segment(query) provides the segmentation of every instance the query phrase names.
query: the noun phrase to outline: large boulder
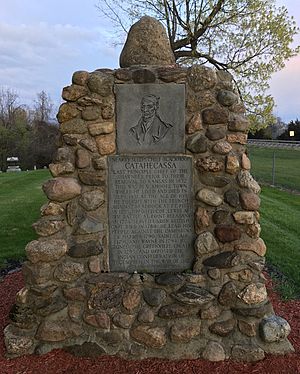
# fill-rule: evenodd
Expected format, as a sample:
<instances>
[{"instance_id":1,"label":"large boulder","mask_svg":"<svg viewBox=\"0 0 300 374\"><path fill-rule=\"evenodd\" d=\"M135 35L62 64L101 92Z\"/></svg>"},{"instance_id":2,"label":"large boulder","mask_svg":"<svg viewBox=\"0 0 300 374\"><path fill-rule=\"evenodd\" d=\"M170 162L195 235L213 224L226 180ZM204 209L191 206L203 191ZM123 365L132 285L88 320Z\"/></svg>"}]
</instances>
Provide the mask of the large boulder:
<instances>
[{"instance_id":1,"label":"large boulder","mask_svg":"<svg viewBox=\"0 0 300 374\"><path fill-rule=\"evenodd\" d=\"M170 44L165 30L162 24L154 18L148 16L144 16L130 28L126 41L120 56L120 66L124 68L136 65L169 65L175 63L175 58L170 46Z\"/></svg>"}]
</instances>

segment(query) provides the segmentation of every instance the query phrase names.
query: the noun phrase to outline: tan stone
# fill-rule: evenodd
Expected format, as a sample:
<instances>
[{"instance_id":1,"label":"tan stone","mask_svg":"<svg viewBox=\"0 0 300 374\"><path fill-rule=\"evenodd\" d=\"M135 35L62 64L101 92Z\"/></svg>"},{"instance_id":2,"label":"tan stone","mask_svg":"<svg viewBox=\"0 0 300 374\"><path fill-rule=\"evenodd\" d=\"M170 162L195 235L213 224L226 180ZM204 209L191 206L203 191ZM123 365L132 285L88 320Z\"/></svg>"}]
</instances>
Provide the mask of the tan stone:
<instances>
[{"instance_id":1,"label":"tan stone","mask_svg":"<svg viewBox=\"0 0 300 374\"><path fill-rule=\"evenodd\" d=\"M49 239L46 241L40 241L36 240L29 242L25 248L27 257L32 263L43 262L50 262L55 261L62 257L68 250L68 246L66 241L61 239Z\"/></svg>"},{"instance_id":2,"label":"tan stone","mask_svg":"<svg viewBox=\"0 0 300 374\"><path fill-rule=\"evenodd\" d=\"M224 155L228 153L232 150L232 146L227 141L221 140L214 145L213 150L214 152L219 154Z\"/></svg>"},{"instance_id":3,"label":"tan stone","mask_svg":"<svg viewBox=\"0 0 300 374\"><path fill-rule=\"evenodd\" d=\"M53 266L50 264L46 262L40 262L36 264L32 264L28 262L25 262L22 269L25 280L30 284L41 285L47 282L51 279L52 279L53 270Z\"/></svg>"},{"instance_id":4,"label":"tan stone","mask_svg":"<svg viewBox=\"0 0 300 374\"><path fill-rule=\"evenodd\" d=\"M230 174L234 174L237 173L240 167L238 158L234 155L228 155L226 161L226 172Z\"/></svg>"},{"instance_id":5,"label":"tan stone","mask_svg":"<svg viewBox=\"0 0 300 374\"><path fill-rule=\"evenodd\" d=\"M96 142L100 155L108 155L114 153L116 148L115 139L115 135L113 134L107 134L109 135L104 135L96 137Z\"/></svg>"},{"instance_id":6,"label":"tan stone","mask_svg":"<svg viewBox=\"0 0 300 374\"><path fill-rule=\"evenodd\" d=\"M88 93L88 89L86 87L74 84L73 84L70 86L64 87L63 90L62 94L62 98L67 101L75 101L77 100Z\"/></svg>"},{"instance_id":7,"label":"tan stone","mask_svg":"<svg viewBox=\"0 0 300 374\"><path fill-rule=\"evenodd\" d=\"M100 105L104 102L103 97L107 98L111 96L113 92L113 86L114 80L113 75L103 71L96 70L90 74L88 79L87 84L92 93L97 95L92 95L88 98L89 104L90 105L96 104L96 105L100 104Z\"/></svg>"},{"instance_id":8,"label":"tan stone","mask_svg":"<svg viewBox=\"0 0 300 374\"><path fill-rule=\"evenodd\" d=\"M266 288L264 284L256 283L258 284L252 283L243 289L237 296L248 305L257 304L261 303L267 299L267 293Z\"/></svg>"},{"instance_id":9,"label":"tan stone","mask_svg":"<svg viewBox=\"0 0 300 374\"><path fill-rule=\"evenodd\" d=\"M220 308L216 305L213 305L206 309L200 310L200 313L201 319L214 319L218 317L221 313L221 312Z\"/></svg>"},{"instance_id":10,"label":"tan stone","mask_svg":"<svg viewBox=\"0 0 300 374\"><path fill-rule=\"evenodd\" d=\"M71 322L66 319L57 319L55 320L44 320L40 325L36 334L36 338L42 341L55 342L63 341L68 338L79 336L84 332L81 326L77 324Z\"/></svg>"},{"instance_id":11,"label":"tan stone","mask_svg":"<svg viewBox=\"0 0 300 374\"><path fill-rule=\"evenodd\" d=\"M206 281L206 277L204 275L200 274L189 274L185 275L185 278L188 283L196 284L203 283Z\"/></svg>"},{"instance_id":12,"label":"tan stone","mask_svg":"<svg viewBox=\"0 0 300 374\"><path fill-rule=\"evenodd\" d=\"M99 312L95 314L92 314L84 315L84 321L89 324L95 327L97 327L103 329L109 329L110 327L110 319L109 315L105 312Z\"/></svg>"},{"instance_id":13,"label":"tan stone","mask_svg":"<svg viewBox=\"0 0 300 374\"><path fill-rule=\"evenodd\" d=\"M155 315L153 310L148 307L143 307L138 314L138 321L142 322L143 323L152 323L154 321Z\"/></svg>"},{"instance_id":14,"label":"tan stone","mask_svg":"<svg viewBox=\"0 0 300 374\"><path fill-rule=\"evenodd\" d=\"M193 134L197 131L200 131L202 128L203 130L201 114L199 112L195 114L194 114L187 124L186 126L186 130L187 134Z\"/></svg>"},{"instance_id":15,"label":"tan stone","mask_svg":"<svg viewBox=\"0 0 300 374\"><path fill-rule=\"evenodd\" d=\"M76 303L72 303L68 305L68 314L70 318L73 322L80 322L82 318L83 308L81 304Z\"/></svg>"},{"instance_id":16,"label":"tan stone","mask_svg":"<svg viewBox=\"0 0 300 374\"><path fill-rule=\"evenodd\" d=\"M202 354L203 359L214 362L224 361L226 357L225 352L223 347L220 343L213 341L209 341L204 350Z\"/></svg>"},{"instance_id":17,"label":"tan stone","mask_svg":"<svg viewBox=\"0 0 300 374\"><path fill-rule=\"evenodd\" d=\"M230 131L234 131L247 132L250 124L248 120L245 116L236 114L232 114L229 121L228 126L228 127Z\"/></svg>"},{"instance_id":18,"label":"tan stone","mask_svg":"<svg viewBox=\"0 0 300 374\"><path fill-rule=\"evenodd\" d=\"M204 232L198 236L195 242L194 249L195 247L195 254L200 257L204 254L209 253L215 251L219 248L219 246L216 240L213 235L209 232Z\"/></svg>"},{"instance_id":19,"label":"tan stone","mask_svg":"<svg viewBox=\"0 0 300 374\"><path fill-rule=\"evenodd\" d=\"M216 159L215 157L209 156L207 157L205 157L197 159L196 164L196 166L199 170L204 171L210 171L215 172L220 171L224 169L224 161L222 160Z\"/></svg>"},{"instance_id":20,"label":"tan stone","mask_svg":"<svg viewBox=\"0 0 300 374\"><path fill-rule=\"evenodd\" d=\"M123 306L130 312L134 311L140 304L141 300L141 291L135 288L131 288L126 291L124 296L123 299Z\"/></svg>"},{"instance_id":21,"label":"tan stone","mask_svg":"<svg viewBox=\"0 0 300 374\"><path fill-rule=\"evenodd\" d=\"M78 149L76 153L76 164L78 168L87 168L90 164L91 161L89 152L86 150L82 149Z\"/></svg>"},{"instance_id":22,"label":"tan stone","mask_svg":"<svg viewBox=\"0 0 300 374\"><path fill-rule=\"evenodd\" d=\"M172 342L179 343L186 343L190 341L192 339L200 334L201 325L201 321L196 322L182 323L177 323L172 326L170 332L170 337Z\"/></svg>"},{"instance_id":23,"label":"tan stone","mask_svg":"<svg viewBox=\"0 0 300 374\"><path fill-rule=\"evenodd\" d=\"M153 348L157 348L157 349L161 348L166 344L167 340L166 336L165 329L160 327L156 327L140 325L132 329L130 332L131 337L138 342L148 347Z\"/></svg>"},{"instance_id":24,"label":"tan stone","mask_svg":"<svg viewBox=\"0 0 300 374\"><path fill-rule=\"evenodd\" d=\"M210 223L210 219L206 209L205 209L201 207L197 207L197 209L195 213L195 230L196 234L199 234L204 228L208 227Z\"/></svg>"},{"instance_id":25,"label":"tan stone","mask_svg":"<svg viewBox=\"0 0 300 374\"><path fill-rule=\"evenodd\" d=\"M26 304L28 300L29 289L27 287L23 287L22 289L17 292L16 297L16 303L21 304Z\"/></svg>"},{"instance_id":26,"label":"tan stone","mask_svg":"<svg viewBox=\"0 0 300 374\"><path fill-rule=\"evenodd\" d=\"M242 145L247 144L247 134L241 133L231 133L227 135L227 141L230 143L235 143L244 144Z\"/></svg>"},{"instance_id":27,"label":"tan stone","mask_svg":"<svg viewBox=\"0 0 300 374\"><path fill-rule=\"evenodd\" d=\"M71 178L58 177L47 181L43 186L43 190L49 199L55 201L62 202L73 198L81 194L81 187L76 179Z\"/></svg>"},{"instance_id":28,"label":"tan stone","mask_svg":"<svg viewBox=\"0 0 300 374\"><path fill-rule=\"evenodd\" d=\"M245 335L251 337L252 337L256 336L257 328L257 327L256 323L242 320L239 320L238 323L239 330Z\"/></svg>"},{"instance_id":29,"label":"tan stone","mask_svg":"<svg viewBox=\"0 0 300 374\"><path fill-rule=\"evenodd\" d=\"M87 126L85 121L79 118L74 118L72 119L67 121L60 124L60 130L62 134L83 134L87 132Z\"/></svg>"},{"instance_id":30,"label":"tan stone","mask_svg":"<svg viewBox=\"0 0 300 374\"><path fill-rule=\"evenodd\" d=\"M206 124L211 125L222 124L227 123L228 119L228 111L220 106L216 106L208 109L205 109L202 113L203 122Z\"/></svg>"},{"instance_id":31,"label":"tan stone","mask_svg":"<svg viewBox=\"0 0 300 374\"><path fill-rule=\"evenodd\" d=\"M251 270L247 269L243 269L243 270L228 273L229 278L233 280L236 280L244 282L250 282L253 278L253 274Z\"/></svg>"},{"instance_id":32,"label":"tan stone","mask_svg":"<svg viewBox=\"0 0 300 374\"><path fill-rule=\"evenodd\" d=\"M90 124L88 126L89 131L92 136L102 135L105 134L109 134L113 132L114 130L114 123L112 122L98 122Z\"/></svg>"},{"instance_id":33,"label":"tan stone","mask_svg":"<svg viewBox=\"0 0 300 374\"><path fill-rule=\"evenodd\" d=\"M100 107L96 105L94 106L93 105L86 107L82 112L82 117L84 120L91 121L101 119L101 107Z\"/></svg>"},{"instance_id":34,"label":"tan stone","mask_svg":"<svg viewBox=\"0 0 300 374\"><path fill-rule=\"evenodd\" d=\"M114 117L114 102L113 104L112 102L107 105L103 106L101 112L103 120L104 119L110 119Z\"/></svg>"},{"instance_id":35,"label":"tan stone","mask_svg":"<svg viewBox=\"0 0 300 374\"><path fill-rule=\"evenodd\" d=\"M73 73L72 79L72 83L77 85L81 85L84 86L86 84L89 77L89 73L86 71L77 71Z\"/></svg>"},{"instance_id":36,"label":"tan stone","mask_svg":"<svg viewBox=\"0 0 300 374\"><path fill-rule=\"evenodd\" d=\"M242 159L242 168L246 170L250 170L251 168L251 162L247 155L244 153L243 152Z\"/></svg>"},{"instance_id":37,"label":"tan stone","mask_svg":"<svg viewBox=\"0 0 300 374\"><path fill-rule=\"evenodd\" d=\"M19 356L31 353L34 347L34 341L33 337L21 335L19 331L14 329L13 325L8 325L4 330L4 341L7 353L14 356ZM12 372L11 370L8 371Z\"/></svg>"},{"instance_id":38,"label":"tan stone","mask_svg":"<svg viewBox=\"0 0 300 374\"><path fill-rule=\"evenodd\" d=\"M218 321L209 326L209 331L217 335L224 337L229 335L235 327L235 319L231 318L229 319L221 321Z\"/></svg>"},{"instance_id":39,"label":"tan stone","mask_svg":"<svg viewBox=\"0 0 300 374\"><path fill-rule=\"evenodd\" d=\"M43 218L33 224L32 225L33 228L38 235L44 237L52 235L60 231L65 228L65 222L61 220L51 220Z\"/></svg>"},{"instance_id":40,"label":"tan stone","mask_svg":"<svg viewBox=\"0 0 300 374\"><path fill-rule=\"evenodd\" d=\"M126 41L120 56L120 65L122 68L129 67L133 65L169 65L175 63L175 58L171 48L169 40L167 36L166 31L162 24L157 20L148 16L144 16L130 28Z\"/></svg>"},{"instance_id":41,"label":"tan stone","mask_svg":"<svg viewBox=\"0 0 300 374\"><path fill-rule=\"evenodd\" d=\"M201 201L202 201L211 206L218 206L222 204L223 203L223 199L222 196L216 193L209 189L204 188L197 192L196 198Z\"/></svg>"},{"instance_id":42,"label":"tan stone","mask_svg":"<svg viewBox=\"0 0 300 374\"><path fill-rule=\"evenodd\" d=\"M48 202L48 203L42 206L41 211L41 215L44 216L50 215L54 216L58 216L64 213L64 208L60 205L52 202Z\"/></svg>"},{"instance_id":43,"label":"tan stone","mask_svg":"<svg viewBox=\"0 0 300 374\"><path fill-rule=\"evenodd\" d=\"M259 223L255 223L253 224L248 226L246 232L249 237L254 238L259 238L261 230L261 227Z\"/></svg>"},{"instance_id":44,"label":"tan stone","mask_svg":"<svg viewBox=\"0 0 300 374\"><path fill-rule=\"evenodd\" d=\"M233 214L234 219L237 223L242 224L246 224L250 225L254 223L255 221L255 217L254 212L246 211L238 211L234 213Z\"/></svg>"},{"instance_id":45,"label":"tan stone","mask_svg":"<svg viewBox=\"0 0 300 374\"><path fill-rule=\"evenodd\" d=\"M75 170L73 165L69 162L64 162L60 163L55 163L49 164L49 169L53 177L55 177L68 174L72 174L74 171Z\"/></svg>"},{"instance_id":46,"label":"tan stone","mask_svg":"<svg viewBox=\"0 0 300 374\"><path fill-rule=\"evenodd\" d=\"M258 194L261 190L261 189L258 183L257 183L249 172L250 171L245 170L241 170L237 178L238 182L241 187L247 188L251 190L255 193Z\"/></svg>"},{"instance_id":47,"label":"tan stone","mask_svg":"<svg viewBox=\"0 0 300 374\"><path fill-rule=\"evenodd\" d=\"M243 208L243 209L248 210L256 211L259 209L260 205L260 199L258 195L256 194L257 193L244 191L240 193L240 201Z\"/></svg>"},{"instance_id":48,"label":"tan stone","mask_svg":"<svg viewBox=\"0 0 300 374\"><path fill-rule=\"evenodd\" d=\"M85 272L83 263L70 262L66 262L57 266L54 273L55 279L56 277L59 281L66 282L70 282L75 280L79 278Z\"/></svg>"},{"instance_id":49,"label":"tan stone","mask_svg":"<svg viewBox=\"0 0 300 374\"><path fill-rule=\"evenodd\" d=\"M122 313L116 313L113 317L113 323L117 326L125 329L130 328L135 318L135 315L130 315Z\"/></svg>"},{"instance_id":50,"label":"tan stone","mask_svg":"<svg viewBox=\"0 0 300 374\"><path fill-rule=\"evenodd\" d=\"M212 69L202 65L200 65L194 64L188 71L188 75L187 77L189 86L195 91L195 92L212 88L216 85L217 80L217 76L215 71Z\"/></svg>"},{"instance_id":51,"label":"tan stone","mask_svg":"<svg viewBox=\"0 0 300 374\"><path fill-rule=\"evenodd\" d=\"M262 257L265 255L266 251L266 246L263 240L264 239L258 238L257 240L253 241L246 241L240 242L235 245L235 250L242 251L251 251Z\"/></svg>"},{"instance_id":52,"label":"tan stone","mask_svg":"<svg viewBox=\"0 0 300 374\"><path fill-rule=\"evenodd\" d=\"M63 103L60 107L57 116L57 118L60 123L68 121L78 116L79 116L80 112L77 107L76 104L72 103Z\"/></svg>"},{"instance_id":53,"label":"tan stone","mask_svg":"<svg viewBox=\"0 0 300 374\"><path fill-rule=\"evenodd\" d=\"M87 295L87 294L84 287L72 287L70 288L65 288L63 289L63 293L66 299L73 301L83 301L86 299Z\"/></svg>"},{"instance_id":54,"label":"tan stone","mask_svg":"<svg viewBox=\"0 0 300 374\"><path fill-rule=\"evenodd\" d=\"M231 358L237 361L249 362L253 362L261 360L263 360L265 356L264 350L259 347L252 344L253 345L237 345L233 346L231 353Z\"/></svg>"},{"instance_id":55,"label":"tan stone","mask_svg":"<svg viewBox=\"0 0 300 374\"><path fill-rule=\"evenodd\" d=\"M100 260L98 256L92 256L91 258L90 256L88 267L89 265L89 270L93 273L100 273L101 269L101 267Z\"/></svg>"}]
</instances>

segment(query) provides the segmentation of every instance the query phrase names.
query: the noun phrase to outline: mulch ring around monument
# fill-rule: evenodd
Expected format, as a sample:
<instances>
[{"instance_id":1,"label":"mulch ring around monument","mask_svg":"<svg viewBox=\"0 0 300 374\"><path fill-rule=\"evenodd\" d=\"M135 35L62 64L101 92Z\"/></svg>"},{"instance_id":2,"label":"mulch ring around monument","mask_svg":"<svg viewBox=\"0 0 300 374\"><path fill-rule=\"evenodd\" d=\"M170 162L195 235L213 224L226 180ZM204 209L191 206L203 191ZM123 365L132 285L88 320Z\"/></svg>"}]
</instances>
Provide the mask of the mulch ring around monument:
<instances>
[{"instance_id":1,"label":"mulch ring around monument","mask_svg":"<svg viewBox=\"0 0 300 374\"><path fill-rule=\"evenodd\" d=\"M107 356L100 356L96 358L88 358L76 357L62 350L55 350L42 356L31 355L9 360L5 358L5 349L3 339L3 329L9 323L8 318L9 311L14 302L17 291L23 287L23 274L19 271L5 276L0 283L0 331L1 335L0 352L0 374L40 374L80 373L131 374L156 374L173 373L188 374L203 373L232 374L236 373L285 374L300 374L300 300L283 302L277 294L271 290L272 284L268 277L267 285L270 299L277 315L281 316L290 322L292 331L289 338L295 349L295 353L284 356L267 355L263 361L252 363L241 363L229 361L214 363L201 360L184 360L172 361L160 359L147 359L140 361L128 361L117 357Z\"/></svg>"}]
</instances>

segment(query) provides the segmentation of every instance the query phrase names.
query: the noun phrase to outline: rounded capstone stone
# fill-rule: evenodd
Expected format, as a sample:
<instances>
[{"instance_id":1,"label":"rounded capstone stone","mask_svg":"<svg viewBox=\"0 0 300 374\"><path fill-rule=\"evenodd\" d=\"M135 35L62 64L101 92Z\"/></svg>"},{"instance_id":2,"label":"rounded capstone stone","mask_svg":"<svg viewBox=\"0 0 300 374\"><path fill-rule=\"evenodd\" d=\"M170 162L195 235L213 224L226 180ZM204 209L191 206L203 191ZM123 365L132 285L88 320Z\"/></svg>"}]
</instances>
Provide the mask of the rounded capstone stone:
<instances>
[{"instance_id":1,"label":"rounded capstone stone","mask_svg":"<svg viewBox=\"0 0 300 374\"><path fill-rule=\"evenodd\" d=\"M165 29L161 23L152 17L144 16L130 28L126 41L120 56L120 66L125 68L136 65L170 65L175 63L175 58L170 45Z\"/></svg>"},{"instance_id":2,"label":"rounded capstone stone","mask_svg":"<svg viewBox=\"0 0 300 374\"><path fill-rule=\"evenodd\" d=\"M291 331L291 328L289 324L286 320L281 317L274 315L271 316L263 319L260 324L260 334L263 340L268 343L273 342L278 342L284 340L288 336Z\"/></svg>"}]
</instances>

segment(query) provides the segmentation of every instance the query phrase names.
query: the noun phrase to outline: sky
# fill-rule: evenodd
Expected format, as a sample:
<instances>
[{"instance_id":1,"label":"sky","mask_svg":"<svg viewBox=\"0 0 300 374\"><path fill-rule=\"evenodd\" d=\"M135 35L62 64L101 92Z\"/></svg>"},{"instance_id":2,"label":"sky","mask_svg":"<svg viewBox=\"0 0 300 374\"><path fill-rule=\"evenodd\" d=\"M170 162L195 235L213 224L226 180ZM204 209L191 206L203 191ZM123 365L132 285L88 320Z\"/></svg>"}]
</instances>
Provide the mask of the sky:
<instances>
[{"instance_id":1,"label":"sky","mask_svg":"<svg viewBox=\"0 0 300 374\"><path fill-rule=\"evenodd\" d=\"M20 101L30 105L38 93L43 90L47 92L58 107L61 100L60 96L62 88L71 83L72 73L78 70L92 71L98 68L117 68L121 46L115 47L112 42L115 32L109 21L102 17L95 7L97 0L0 0L0 87L10 88L16 91L20 97ZM270 83L270 91L276 102L275 115L280 117L286 122L300 117L300 55L288 61L284 69L274 74ZM277 5L285 5L300 27L300 6L299 1L291 0L277 0ZM300 36L298 35L295 41L300 45Z\"/></svg>"}]
</instances>

